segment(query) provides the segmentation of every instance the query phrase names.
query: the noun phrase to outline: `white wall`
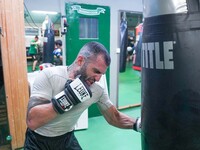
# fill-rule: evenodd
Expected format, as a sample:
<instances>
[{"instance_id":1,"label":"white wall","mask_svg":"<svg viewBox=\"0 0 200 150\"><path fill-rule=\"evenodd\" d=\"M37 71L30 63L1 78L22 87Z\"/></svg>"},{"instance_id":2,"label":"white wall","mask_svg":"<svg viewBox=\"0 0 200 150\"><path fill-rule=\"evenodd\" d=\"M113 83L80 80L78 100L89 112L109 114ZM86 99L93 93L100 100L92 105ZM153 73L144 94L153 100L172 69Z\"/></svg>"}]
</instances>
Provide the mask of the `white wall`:
<instances>
[{"instance_id":1,"label":"white wall","mask_svg":"<svg viewBox=\"0 0 200 150\"><path fill-rule=\"evenodd\" d=\"M90 4L108 6L110 7L111 18L110 37L110 52L112 61L111 64L110 68L110 72L112 72L112 78L110 78L110 97L115 106L117 105L118 93L118 65L117 67L118 61L116 51L119 46L119 19L119 11L123 11L138 12L142 13L143 8L142 7L142 0L94 0L72 0L74 1L66 0L36 0L32 1L28 0L24 0L29 10L44 10L61 12L62 15L65 15L65 3L72 2L82 3L86 4ZM63 47L65 47L64 44Z\"/></svg>"},{"instance_id":2,"label":"white wall","mask_svg":"<svg viewBox=\"0 0 200 150\"><path fill-rule=\"evenodd\" d=\"M50 11L53 11L60 12L61 9L60 8L61 4L60 6L60 2L64 1L62 0L24 0L24 2L26 5L29 11L34 10Z\"/></svg>"}]
</instances>

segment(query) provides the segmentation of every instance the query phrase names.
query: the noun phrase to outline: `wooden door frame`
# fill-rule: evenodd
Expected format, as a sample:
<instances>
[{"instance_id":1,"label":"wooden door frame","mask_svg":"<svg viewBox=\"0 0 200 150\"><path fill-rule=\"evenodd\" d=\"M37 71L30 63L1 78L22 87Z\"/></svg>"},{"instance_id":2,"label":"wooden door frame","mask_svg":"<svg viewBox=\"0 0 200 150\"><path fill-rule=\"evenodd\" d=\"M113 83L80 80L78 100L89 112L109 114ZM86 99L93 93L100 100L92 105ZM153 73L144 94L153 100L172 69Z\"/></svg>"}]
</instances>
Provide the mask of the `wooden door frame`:
<instances>
[{"instance_id":1,"label":"wooden door frame","mask_svg":"<svg viewBox=\"0 0 200 150\"><path fill-rule=\"evenodd\" d=\"M28 97L28 91L27 70L27 66L25 48L25 39L24 34L25 36L24 25L24 9L23 0L14 0L16 1L8 0L0 0L0 27L2 28L1 39L2 60L5 88L8 117L9 127L11 138L12 136L11 145L12 149L23 147L26 128L26 112Z\"/></svg>"}]
</instances>

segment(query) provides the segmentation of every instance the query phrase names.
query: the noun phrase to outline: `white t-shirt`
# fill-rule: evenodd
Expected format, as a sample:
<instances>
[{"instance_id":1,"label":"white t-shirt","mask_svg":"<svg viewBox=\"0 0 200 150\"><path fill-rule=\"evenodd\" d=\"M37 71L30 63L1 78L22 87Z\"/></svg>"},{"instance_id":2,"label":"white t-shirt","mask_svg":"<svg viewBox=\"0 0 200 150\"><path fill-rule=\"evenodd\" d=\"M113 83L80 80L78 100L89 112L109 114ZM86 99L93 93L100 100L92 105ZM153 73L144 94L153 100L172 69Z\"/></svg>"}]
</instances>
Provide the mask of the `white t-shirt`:
<instances>
[{"instance_id":1,"label":"white t-shirt","mask_svg":"<svg viewBox=\"0 0 200 150\"><path fill-rule=\"evenodd\" d=\"M68 111L63 114L59 114L56 118L52 120L48 123L41 127L35 130L35 132L41 135L49 137L57 136L62 135L73 130L80 116L88 107L94 103L98 103L97 104L101 110L105 110L112 106L112 103L109 98L107 91L102 88L99 83L94 83L94 84L90 86L91 92L92 92L92 96L90 99L76 105L70 110ZM68 75L67 68L66 66L59 66L55 67L47 68L40 72L36 78L35 79L31 89L31 97L33 96L40 97L51 100L54 96L64 90L64 88L65 84L68 79Z\"/></svg>"}]
</instances>

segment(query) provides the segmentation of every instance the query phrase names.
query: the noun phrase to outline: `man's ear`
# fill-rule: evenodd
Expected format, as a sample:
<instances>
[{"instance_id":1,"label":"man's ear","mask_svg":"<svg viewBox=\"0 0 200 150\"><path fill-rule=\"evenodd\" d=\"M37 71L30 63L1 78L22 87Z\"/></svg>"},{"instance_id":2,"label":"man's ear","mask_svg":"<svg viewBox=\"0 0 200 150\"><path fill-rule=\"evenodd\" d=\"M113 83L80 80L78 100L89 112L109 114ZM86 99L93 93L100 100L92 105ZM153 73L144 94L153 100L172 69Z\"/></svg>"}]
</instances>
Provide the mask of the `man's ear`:
<instances>
[{"instance_id":1,"label":"man's ear","mask_svg":"<svg viewBox=\"0 0 200 150\"><path fill-rule=\"evenodd\" d=\"M84 64L84 60L85 61L83 56L79 55L77 58L77 64L78 66L82 66Z\"/></svg>"}]
</instances>

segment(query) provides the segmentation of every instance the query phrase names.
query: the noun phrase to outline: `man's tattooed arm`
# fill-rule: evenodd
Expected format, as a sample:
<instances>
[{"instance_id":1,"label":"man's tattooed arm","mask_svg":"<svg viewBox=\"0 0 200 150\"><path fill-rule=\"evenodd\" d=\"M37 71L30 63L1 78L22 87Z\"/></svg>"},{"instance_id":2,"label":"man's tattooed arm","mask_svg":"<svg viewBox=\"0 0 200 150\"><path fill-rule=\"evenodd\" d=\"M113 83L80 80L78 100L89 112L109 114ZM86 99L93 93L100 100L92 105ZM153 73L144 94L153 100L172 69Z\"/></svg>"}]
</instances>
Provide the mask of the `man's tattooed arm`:
<instances>
[{"instance_id":1,"label":"man's tattooed arm","mask_svg":"<svg viewBox=\"0 0 200 150\"><path fill-rule=\"evenodd\" d=\"M51 103L51 101L40 97L31 97L29 100L28 107L28 111L29 113L30 109L34 107L35 106L45 104Z\"/></svg>"}]
</instances>

